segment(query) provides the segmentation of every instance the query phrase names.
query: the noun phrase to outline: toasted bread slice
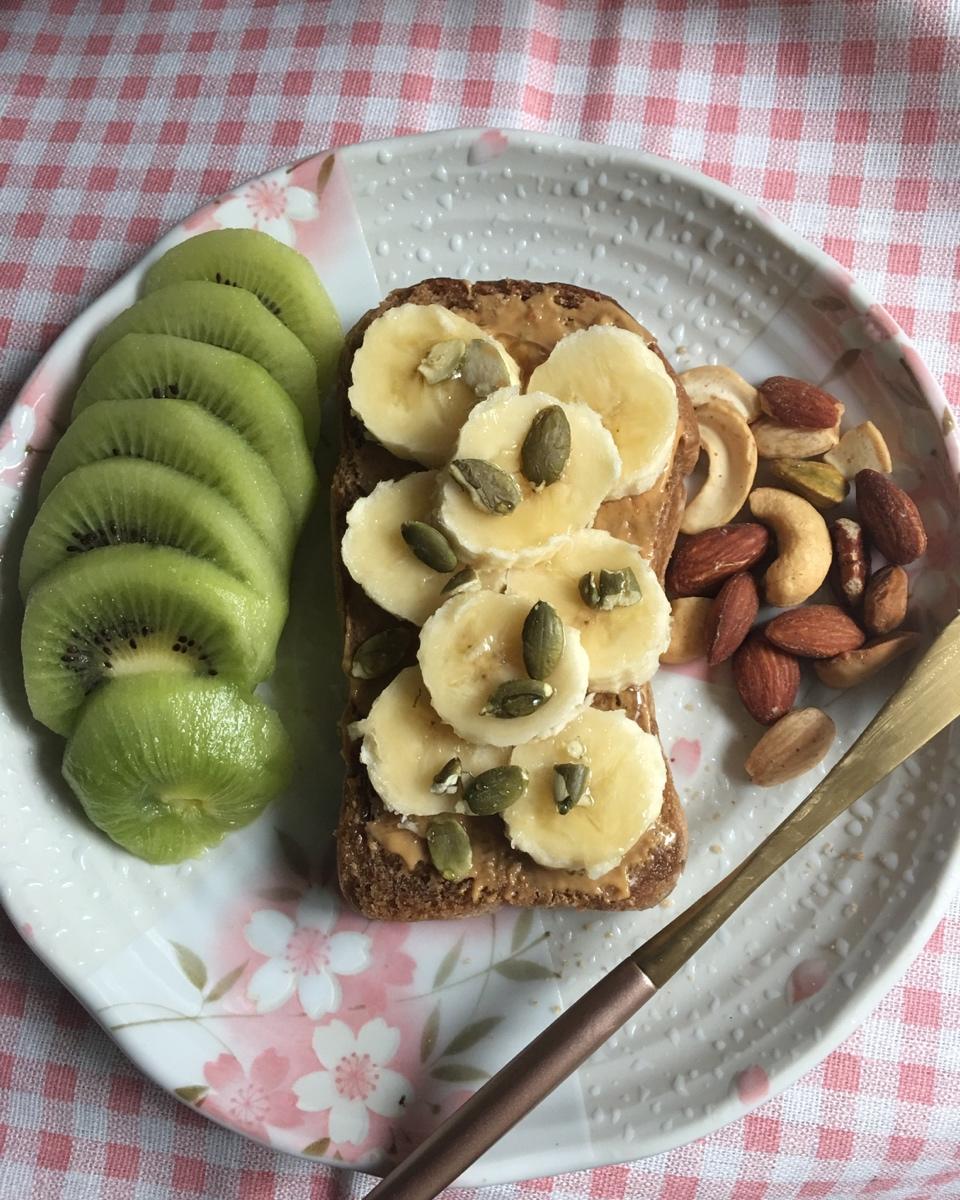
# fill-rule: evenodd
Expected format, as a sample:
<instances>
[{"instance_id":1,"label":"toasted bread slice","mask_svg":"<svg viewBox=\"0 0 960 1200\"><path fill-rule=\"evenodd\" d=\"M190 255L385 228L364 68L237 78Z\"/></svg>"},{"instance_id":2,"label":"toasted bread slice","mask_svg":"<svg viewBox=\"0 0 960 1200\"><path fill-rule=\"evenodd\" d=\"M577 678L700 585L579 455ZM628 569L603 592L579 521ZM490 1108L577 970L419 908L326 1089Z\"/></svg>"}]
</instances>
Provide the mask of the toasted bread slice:
<instances>
[{"instance_id":1,"label":"toasted bread slice","mask_svg":"<svg viewBox=\"0 0 960 1200\"><path fill-rule=\"evenodd\" d=\"M364 716L389 677L371 682L350 679L350 695L343 722L343 744L347 770L337 835L339 879L344 896L368 917L389 920L440 919L472 915L501 906L557 906L598 909L642 909L656 904L673 889L686 860L687 834L684 814L668 768L660 817L615 870L595 881L581 873L542 868L509 845L498 818L468 818L477 875L458 883L445 881L429 862L424 841L384 808L359 761L359 746L348 737L348 725ZM696 464L699 448L697 425L690 402L651 334L611 298L568 284L506 280L475 283L438 277L389 294L379 307L366 314L347 336L340 381L343 423L340 456L332 485L333 545L340 546L349 507L383 479L400 477L416 469L365 438L361 424L351 415L347 399L351 362L369 324L394 305L439 303L497 336L521 368L522 383L565 334L596 324L612 324L639 333L662 360L676 384L680 403L677 441L672 462L654 488L640 496L605 502L594 524L642 548L661 580L676 539L684 505L684 478ZM373 604L338 563L339 598L344 622L344 663L348 673L355 647L373 633L397 621ZM649 685L597 695L592 702L601 709L623 708L644 730L659 734Z\"/></svg>"}]
</instances>

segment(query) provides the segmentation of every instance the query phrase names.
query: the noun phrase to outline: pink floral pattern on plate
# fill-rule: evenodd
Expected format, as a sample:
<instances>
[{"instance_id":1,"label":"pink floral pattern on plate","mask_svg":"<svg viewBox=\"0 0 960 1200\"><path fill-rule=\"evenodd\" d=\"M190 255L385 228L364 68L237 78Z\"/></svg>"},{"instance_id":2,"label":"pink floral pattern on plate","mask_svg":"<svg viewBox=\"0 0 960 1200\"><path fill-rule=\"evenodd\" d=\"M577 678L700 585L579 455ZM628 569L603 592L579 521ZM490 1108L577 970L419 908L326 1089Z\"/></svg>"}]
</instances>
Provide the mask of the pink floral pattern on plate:
<instances>
[{"instance_id":1,"label":"pink floral pattern on plate","mask_svg":"<svg viewBox=\"0 0 960 1200\"><path fill-rule=\"evenodd\" d=\"M330 865L314 868L298 842L280 831L278 870L243 896L230 898L220 914L207 913L203 929L216 931L208 948L169 941L176 968L198 1000L178 1010L143 1002L144 1015L110 1026L127 1038L190 1027L211 1047L197 1078L176 1084L174 1094L213 1118L280 1148L372 1166L415 1145L488 1074L488 1066L503 1055L496 1042L504 1016L486 1001L492 979L509 979L513 987L556 1003L557 995L545 941L532 912L508 913L451 926L371 922L342 906L329 881ZM544 1021L530 1009L533 1033Z\"/></svg>"},{"instance_id":2,"label":"pink floral pattern on plate","mask_svg":"<svg viewBox=\"0 0 960 1200\"><path fill-rule=\"evenodd\" d=\"M247 983L247 993L259 1013L271 1011L283 1005L295 991L303 1011L314 1020L339 1008L342 996L339 977L357 975L371 965L371 938L363 933L347 931L334 932L338 909L331 894L314 888L300 899L294 919L275 909L260 909L252 915L244 930L244 935L252 950L267 957Z\"/></svg>"},{"instance_id":3,"label":"pink floral pattern on plate","mask_svg":"<svg viewBox=\"0 0 960 1200\"><path fill-rule=\"evenodd\" d=\"M295 1094L288 1085L290 1062L270 1047L257 1056L247 1072L235 1057L226 1053L205 1064L203 1071L209 1090L201 1093L207 1113L264 1141L270 1140L266 1127L291 1128L302 1121Z\"/></svg>"},{"instance_id":4,"label":"pink floral pattern on plate","mask_svg":"<svg viewBox=\"0 0 960 1200\"><path fill-rule=\"evenodd\" d=\"M383 1118L395 1118L412 1092L410 1081L387 1065L396 1058L401 1039L400 1031L390 1026L380 1017L364 1023L355 1034L340 1020L314 1029L312 1045L321 1069L302 1076L294 1086L300 1109L310 1112L327 1112L330 1138L339 1144L363 1144L368 1138L371 1113Z\"/></svg>"},{"instance_id":5,"label":"pink floral pattern on plate","mask_svg":"<svg viewBox=\"0 0 960 1200\"><path fill-rule=\"evenodd\" d=\"M318 203L316 195L304 188L289 184L276 177L269 177L255 181L217 206L212 215L215 222L221 227L255 229L266 233L289 246L296 245L296 222L313 220L318 214Z\"/></svg>"}]
</instances>

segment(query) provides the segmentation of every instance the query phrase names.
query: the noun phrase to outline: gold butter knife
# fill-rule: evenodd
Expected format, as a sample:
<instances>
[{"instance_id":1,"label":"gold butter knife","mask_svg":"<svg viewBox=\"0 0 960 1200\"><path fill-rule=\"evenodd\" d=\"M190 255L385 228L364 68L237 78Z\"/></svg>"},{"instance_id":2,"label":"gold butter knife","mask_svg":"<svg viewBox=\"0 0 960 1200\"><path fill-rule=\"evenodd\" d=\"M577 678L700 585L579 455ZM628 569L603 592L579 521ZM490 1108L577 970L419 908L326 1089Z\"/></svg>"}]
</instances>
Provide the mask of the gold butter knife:
<instances>
[{"instance_id":1,"label":"gold butter knife","mask_svg":"<svg viewBox=\"0 0 960 1200\"><path fill-rule=\"evenodd\" d=\"M672 977L745 900L761 884L847 808L960 715L960 620L958 616L944 629L904 683L815 789L740 866L618 965L484 1085L368 1194L367 1200L431 1200L577 1068Z\"/></svg>"}]
</instances>

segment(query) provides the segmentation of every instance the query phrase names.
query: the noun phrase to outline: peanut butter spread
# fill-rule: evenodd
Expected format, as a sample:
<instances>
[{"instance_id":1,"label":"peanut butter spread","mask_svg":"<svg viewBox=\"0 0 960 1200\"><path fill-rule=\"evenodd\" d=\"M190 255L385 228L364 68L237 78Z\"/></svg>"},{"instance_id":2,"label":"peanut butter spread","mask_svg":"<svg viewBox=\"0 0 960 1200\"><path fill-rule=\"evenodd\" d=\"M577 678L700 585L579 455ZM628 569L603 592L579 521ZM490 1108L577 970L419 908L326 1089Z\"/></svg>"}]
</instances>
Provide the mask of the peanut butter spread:
<instances>
[{"instance_id":1,"label":"peanut butter spread","mask_svg":"<svg viewBox=\"0 0 960 1200\"><path fill-rule=\"evenodd\" d=\"M593 325L614 325L639 334L648 343L653 341L652 335L619 306L607 299L587 298L573 311L561 305L553 293L543 292L524 299L517 295L482 294L474 291L469 306L451 306L451 311L476 323L499 340L520 368L522 386L526 385L532 371L546 359L553 348L567 333Z\"/></svg>"},{"instance_id":2,"label":"peanut butter spread","mask_svg":"<svg viewBox=\"0 0 960 1200\"><path fill-rule=\"evenodd\" d=\"M531 887L540 893L557 890L574 891L591 898L626 898L631 892L631 876L635 869L641 868L656 848L667 849L677 837L676 830L656 822L627 854L618 866L596 879L590 879L585 873L544 868L530 860L520 861L515 854L507 855L505 841L497 822L488 818L464 817L463 822L470 834L474 863L472 875L474 900L478 899L485 890L496 889L503 885ZM386 813L366 824L367 836L388 852L399 856L408 870L429 862L425 838L428 819L406 820L406 825L415 825L417 829L400 828L394 815Z\"/></svg>"},{"instance_id":3,"label":"peanut butter spread","mask_svg":"<svg viewBox=\"0 0 960 1200\"><path fill-rule=\"evenodd\" d=\"M649 862L658 858L678 839L676 826L658 818L615 868L594 881L582 872L543 868L509 846L500 818L464 817L473 849L472 889L474 902L489 893L510 893L510 904L535 903L538 896L559 892L576 894L588 903L604 900L614 905L631 895L631 879ZM561 295L548 290L528 296L483 291L482 285L473 288L464 304L448 304L451 311L476 323L497 338L520 366L522 386L565 334L594 324L615 325L641 335L652 346L653 336L613 301L589 295L574 308L563 305ZM683 506L683 489L677 482L693 468L699 446L693 411L681 388L676 450L672 464L652 489L640 496L605 502L594 525L638 546L662 579ZM412 821L386 811L374 797L380 811L371 812L365 827L370 848L398 856L408 872L432 872L425 842L426 820ZM592 704L603 709L623 708L645 730L657 733L648 686L618 694L596 694ZM362 449L360 476L364 482L405 473L409 467L369 444ZM354 608L352 588L348 602L346 662L356 644L372 630L368 610ZM380 686L351 681L351 720L367 712Z\"/></svg>"},{"instance_id":4,"label":"peanut butter spread","mask_svg":"<svg viewBox=\"0 0 960 1200\"><path fill-rule=\"evenodd\" d=\"M425 829L416 833L399 826L395 819L388 815L368 822L366 827L368 836L383 847L386 851L401 858L407 870L413 870L419 863L427 861L426 845L424 838Z\"/></svg>"}]
</instances>

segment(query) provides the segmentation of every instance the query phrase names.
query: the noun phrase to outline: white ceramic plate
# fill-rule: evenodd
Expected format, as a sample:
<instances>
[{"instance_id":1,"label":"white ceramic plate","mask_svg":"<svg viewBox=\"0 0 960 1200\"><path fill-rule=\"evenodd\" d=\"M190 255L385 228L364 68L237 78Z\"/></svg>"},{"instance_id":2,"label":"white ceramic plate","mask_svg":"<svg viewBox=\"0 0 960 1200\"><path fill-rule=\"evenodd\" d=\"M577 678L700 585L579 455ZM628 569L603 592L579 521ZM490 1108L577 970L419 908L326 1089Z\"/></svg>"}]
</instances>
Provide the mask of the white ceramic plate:
<instances>
[{"instance_id":1,"label":"white ceramic plate","mask_svg":"<svg viewBox=\"0 0 960 1200\"><path fill-rule=\"evenodd\" d=\"M29 721L18 671L16 561L45 459L65 419L81 353L91 334L135 297L142 264L78 319L45 357L0 429L3 644L0 857L3 902L26 939L151 1077L211 1117L281 1149L382 1170L620 957L726 873L820 776L767 792L748 786L741 764L757 729L740 711L725 671L663 670L654 684L663 735L691 826L691 861L667 905L643 914L505 913L465 923L374 926L341 909L330 876L330 838L339 794L337 640L320 513L298 567L294 609L270 691L299 745L297 786L273 811L202 860L174 868L151 868L112 847L80 818L58 774L62 743ZM154 253L194 232L222 224L256 224L308 253L349 324L389 289L433 274L567 280L612 293L654 331L678 368L719 360L755 379L786 372L825 384L846 403L848 419L874 418L892 445L899 479L920 503L930 534L930 552L914 572L914 611L926 629L957 612L958 441L947 402L899 328L838 266L726 187L672 164L637 154L521 133L458 131L361 146L306 160L221 197L171 233ZM704 1135L799 1077L851 1031L901 973L932 928L957 879L957 737L944 734L779 873L637 1019L466 1177L474 1185L635 1159ZM841 732L826 768L858 732L896 681L895 674L852 694L830 693L807 680L801 700L829 708Z\"/></svg>"}]
</instances>

